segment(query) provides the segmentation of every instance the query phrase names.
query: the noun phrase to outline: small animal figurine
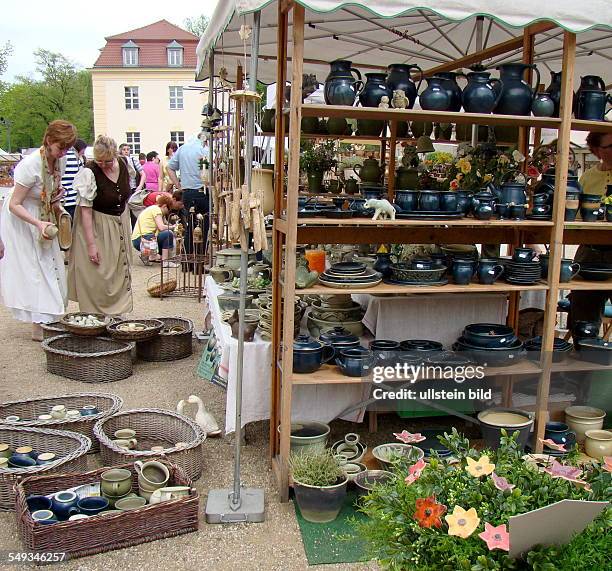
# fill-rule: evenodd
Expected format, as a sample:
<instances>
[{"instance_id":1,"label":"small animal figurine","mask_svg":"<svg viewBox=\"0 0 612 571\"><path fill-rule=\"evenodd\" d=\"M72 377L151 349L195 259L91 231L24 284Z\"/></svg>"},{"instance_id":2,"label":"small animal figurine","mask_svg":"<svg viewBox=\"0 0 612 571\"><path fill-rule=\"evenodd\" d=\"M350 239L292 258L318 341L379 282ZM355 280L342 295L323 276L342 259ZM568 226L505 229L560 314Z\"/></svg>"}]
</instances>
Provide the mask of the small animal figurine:
<instances>
[{"instance_id":1,"label":"small animal figurine","mask_svg":"<svg viewBox=\"0 0 612 571\"><path fill-rule=\"evenodd\" d=\"M387 96L382 96L378 107L383 109L387 109L390 107L389 102L389 97Z\"/></svg>"},{"instance_id":2,"label":"small animal figurine","mask_svg":"<svg viewBox=\"0 0 612 571\"><path fill-rule=\"evenodd\" d=\"M370 199L365 202L363 209L376 209L372 220L384 219L388 219L395 220L396 213L395 209L389 201L385 199L380 200L376 199Z\"/></svg>"},{"instance_id":3,"label":"small animal figurine","mask_svg":"<svg viewBox=\"0 0 612 571\"><path fill-rule=\"evenodd\" d=\"M393 93L392 103L392 107L396 109L405 109L409 106L409 101L405 94L404 90L394 90Z\"/></svg>"},{"instance_id":4,"label":"small animal figurine","mask_svg":"<svg viewBox=\"0 0 612 571\"><path fill-rule=\"evenodd\" d=\"M416 147L407 144L404 148L403 155L401 159L401 162L404 167L417 167L419 163L419 159L418 154Z\"/></svg>"},{"instance_id":5,"label":"small animal figurine","mask_svg":"<svg viewBox=\"0 0 612 571\"><path fill-rule=\"evenodd\" d=\"M207 436L216 436L221 433L217 421L211 413L207 411L201 399L195 395L190 395L187 400L187 403L192 404L196 404L198 408L195 415L195 422L200 426ZM177 408L177 413L185 415L184 408L186 404L185 400L178 401Z\"/></svg>"}]
</instances>

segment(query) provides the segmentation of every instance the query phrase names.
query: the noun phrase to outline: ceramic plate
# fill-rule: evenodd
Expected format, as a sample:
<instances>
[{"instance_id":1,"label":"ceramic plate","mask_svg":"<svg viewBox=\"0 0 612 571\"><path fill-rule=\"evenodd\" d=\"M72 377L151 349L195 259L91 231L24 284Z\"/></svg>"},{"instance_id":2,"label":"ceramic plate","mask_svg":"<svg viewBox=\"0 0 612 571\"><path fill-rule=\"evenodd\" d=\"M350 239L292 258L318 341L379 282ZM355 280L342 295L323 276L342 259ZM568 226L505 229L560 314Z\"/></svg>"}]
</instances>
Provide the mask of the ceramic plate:
<instances>
[{"instance_id":1,"label":"ceramic plate","mask_svg":"<svg viewBox=\"0 0 612 571\"><path fill-rule=\"evenodd\" d=\"M448 279L444 279L437 281L415 281L395 280L392 278L384 278L383 282L390 285L420 286L442 286L448 284Z\"/></svg>"},{"instance_id":2,"label":"ceramic plate","mask_svg":"<svg viewBox=\"0 0 612 571\"><path fill-rule=\"evenodd\" d=\"M548 221L552 220L552 216L550 215L540 215L528 214L527 216L526 214L526 219L531 220L537 220Z\"/></svg>"},{"instance_id":3,"label":"ceramic plate","mask_svg":"<svg viewBox=\"0 0 612 571\"><path fill-rule=\"evenodd\" d=\"M337 282L331 281L327 281L321 277L319 277L319 282L323 285L327 287L334 288L349 289L354 288L370 288L375 286L381 283L382 279L380 278L375 281L359 282L351 282L349 283L341 281Z\"/></svg>"},{"instance_id":4,"label":"ceramic plate","mask_svg":"<svg viewBox=\"0 0 612 571\"><path fill-rule=\"evenodd\" d=\"M396 213L396 218L399 219L459 219L464 217L466 215L462 212L450 211L446 212L440 211L415 211L411 212L405 211L406 212Z\"/></svg>"}]
</instances>

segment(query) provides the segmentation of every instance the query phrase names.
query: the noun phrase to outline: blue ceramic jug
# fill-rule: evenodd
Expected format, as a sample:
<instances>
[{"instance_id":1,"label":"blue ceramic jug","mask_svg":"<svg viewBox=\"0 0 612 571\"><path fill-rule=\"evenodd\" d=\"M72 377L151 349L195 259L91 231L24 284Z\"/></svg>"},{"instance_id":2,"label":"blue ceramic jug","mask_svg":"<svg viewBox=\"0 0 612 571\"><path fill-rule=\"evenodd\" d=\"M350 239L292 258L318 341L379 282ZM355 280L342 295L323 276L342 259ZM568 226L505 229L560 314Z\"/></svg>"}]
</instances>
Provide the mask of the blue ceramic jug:
<instances>
[{"instance_id":1,"label":"blue ceramic jug","mask_svg":"<svg viewBox=\"0 0 612 571\"><path fill-rule=\"evenodd\" d=\"M419 96L420 105L423 110L449 111L451 102L449 93L444 86L445 79L437 76L433 76L426 78L427 84L427 87Z\"/></svg>"},{"instance_id":2,"label":"blue ceramic jug","mask_svg":"<svg viewBox=\"0 0 612 571\"><path fill-rule=\"evenodd\" d=\"M539 85L540 81L540 73L535 64L510 63L498 65L496 69L500 70L500 79L502 83L501 96L494 110L497 114L520 115L525 116L530 114L532 103L534 96L534 91L530 85L523 80L524 72L528 69L533 69L536 74L536 80L535 85Z\"/></svg>"},{"instance_id":3,"label":"blue ceramic jug","mask_svg":"<svg viewBox=\"0 0 612 571\"><path fill-rule=\"evenodd\" d=\"M75 492L67 491L63 491L55 494L52 498L52 510L59 520L67 520L70 516L78 513L79 511L77 507L78 497Z\"/></svg>"},{"instance_id":4,"label":"blue ceramic jug","mask_svg":"<svg viewBox=\"0 0 612 571\"><path fill-rule=\"evenodd\" d=\"M390 102L392 96L392 92L386 85L386 73L366 73L366 83L359 95L360 104L364 107L378 107L383 96L387 96Z\"/></svg>"},{"instance_id":5,"label":"blue ceramic jug","mask_svg":"<svg viewBox=\"0 0 612 571\"><path fill-rule=\"evenodd\" d=\"M452 267L452 276L455 284L460 285L467 285L470 283L472 276L474 272L474 266L476 262L472 260L464 260L454 259Z\"/></svg>"},{"instance_id":6,"label":"blue ceramic jug","mask_svg":"<svg viewBox=\"0 0 612 571\"><path fill-rule=\"evenodd\" d=\"M603 91L582 89L577 97L576 104L575 115L577 119L593 121L603 121L606 115L610 110L606 111L606 107L608 103L612 103L612 96Z\"/></svg>"},{"instance_id":7,"label":"blue ceramic jug","mask_svg":"<svg viewBox=\"0 0 612 571\"><path fill-rule=\"evenodd\" d=\"M462 91L457 82L457 77L467 77L462 72L438 72L436 76L443 79L442 85L449 95L449 104L448 111L457 112L461 110L462 100Z\"/></svg>"},{"instance_id":8,"label":"blue ceramic jug","mask_svg":"<svg viewBox=\"0 0 612 571\"><path fill-rule=\"evenodd\" d=\"M490 79L490 73L485 71L475 71L467 74L468 83L463 91L462 98L463 107L466 112L475 113L491 113L499 101L502 91L502 83L499 79Z\"/></svg>"},{"instance_id":9,"label":"blue ceramic jug","mask_svg":"<svg viewBox=\"0 0 612 571\"><path fill-rule=\"evenodd\" d=\"M418 92L422 83L422 70L417 64L392 64L388 66L388 72L386 82L387 87L391 93L396 90L403 90L405 95L409 99L409 104L408 108L413 108ZM409 71L413 69L418 70L421 74L421 78L416 86L412 80Z\"/></svg>"},{"instance_id":10,"label":"blue ceramic jug","mask_svg":"<svg viewBox=\"0 0 612 571\"><path fill-rule=\"evenodd\" d=\"M555 72L551 71L551 81L550 85L546 88L545 92L549 95L553 102L554 106L553 117L559 117L560 99L561 94L562 78L562 72Z\"/></svg>"},{"instance_id":11,"label":"blue ceramic jug","mask_svg":"<svg viewBox=\"0 0 612 571\"><path fill-rule=\"evenodd\" d=\"M352 106L363 85L360 72L351 66L351 62L346 60L335 60L330 63L331 70L325 81L324 88L324 96L326 104L331 105L345 105ZM358 79L356 80L353 73L357 75Z\"/></svg>"}]
</instances>

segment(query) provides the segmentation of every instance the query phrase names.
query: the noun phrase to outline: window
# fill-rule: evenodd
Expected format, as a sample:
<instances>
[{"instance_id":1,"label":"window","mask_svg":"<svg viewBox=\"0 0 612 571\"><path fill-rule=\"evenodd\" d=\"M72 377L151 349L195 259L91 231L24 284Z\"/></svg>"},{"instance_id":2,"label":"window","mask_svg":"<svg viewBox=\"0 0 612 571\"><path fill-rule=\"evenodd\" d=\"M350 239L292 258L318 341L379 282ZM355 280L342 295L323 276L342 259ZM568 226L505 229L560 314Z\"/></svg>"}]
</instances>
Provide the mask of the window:
<instances>
[{"instance_id":1,"label":"window","mask_svg":"<svg viewBox=\"0 0 612 571\"><path fill-rule=\"evenodd\" d=\"M184 131L171 131L170 134L170 140L174 142L179 146L180 146L185 143L184 142Z\"/></svg>"},{"instance_id":2,"label":"window","mask_svg":"<svg viewBox=\"0 0 612 571\"><path fill-rule=\"evenodd\" d=\"M141 152L141 148L140 144L141 140L140 136L140 132L126 132L126 141L130 146L132 155L137 155Z\"/></svg>"},{"instance_id":3,"label":"window","mask_svg":"<svg viewBox=\"0 0 612 571\"><path fill-rule=\"evenodd\" d=\"M183 110L183 88L180 86L170 86L169 90L170 110Z\"/></svg>"},{"instance_id":4,"label":"window","mask_svg":"<svg viewBox=\"0 0 612 571\"><path fill-rule=\"evenodd\" d=\"M167 49L168 61L168 66L183 66L183 48L173 49Z\"/></svg>"},{"instance_id":5,"label":"window","mask_svg":"<svg viewBox=\"0 0 612 571\"><path fill-rule=\"evenodd\" d=\"M139 110L139 88L134 86L124 87L125 105L125 110Z\"/></svg>"},{"instance_id":6,"label":"window","mask_svg":"<svg viewBox=\"0 0 612 571\"><path fill-rule=\"evenodd\" d=\"M131 40L122 45L123 63L124 66L138 66L138 45Z\"/></svg>"}]
</instances>

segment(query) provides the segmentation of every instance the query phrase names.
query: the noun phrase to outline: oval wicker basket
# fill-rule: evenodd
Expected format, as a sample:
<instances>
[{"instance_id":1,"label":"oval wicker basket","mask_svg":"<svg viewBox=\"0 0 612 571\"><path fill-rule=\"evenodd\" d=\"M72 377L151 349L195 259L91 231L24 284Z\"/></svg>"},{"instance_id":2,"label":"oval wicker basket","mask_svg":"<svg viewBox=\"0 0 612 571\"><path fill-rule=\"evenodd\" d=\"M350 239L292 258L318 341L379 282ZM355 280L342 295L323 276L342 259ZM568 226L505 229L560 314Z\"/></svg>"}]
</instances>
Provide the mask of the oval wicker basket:
<instances>
[{"instance_id":1,"label":"oval wicker basket","mask_svg":"<svg viewBox=\"0 0 612 571\"><path fill-rule=\"evenodd\" d=\"M46 353L47 359L47 371L68 378L84 382L92 383L117 381L132 376L132 361L131 354L134 344L108 338L65 335L61 335L43 341L41 344Z\"/></svg>"},{"instance_id":2,"label":"oval wicker basket","mask_svg":"<svg viewBox=\"0 0 612 571\"><path fill-rule=\"evenodd\" d=\"M73 312L75 313L70 313L61 318L60 323L64 326L67 331L76 335L85 336L97 336L103 334L106 330L107 326L112 323L111 318L102 314L82 312ZM103 322L103 325L97 326L79 326L68 321L69 318L75 316L87 316L91 315Z\"/></svg>"},{"instance_id":3,"label":"oval wicker basket","mask_svg":"<svg viewBox=\"0 0 612 571\"><path fill-rule=\"evenodd\" d=\"M164 323L157 319L127 319L129 320L119 321L107 326L107 330L111 337L114 339L125 341L144 341L158 336L164 327ZM123 331L118 328L126 323L138 323L146 326L146 329L139 331Z\"/></svg>"},{"instance_id":4,"label":"oval wicker basket","mask_svg":"<svg viewBox=\"0 0 612 571\"><path fill-rule=\"evenodd\" d=\"M12 415L19 416L22 420L10 424L11 426L44 427L60 430L68 430L80 433L91 439L91 446L89 453L99 452L99 443L93 434L94 425L99 420L118 412L124 401L117 395L106 393L78 393L47 397L40 397L22 400L0 403L0 420ZM73 420L61 419L39 420L38 416L42 414L49 414L52 407L61 404L65 405L66 409L80 409L85 405L93 405L99 410L98 414L82 416Z\"/></svg>"},{"instance_id":5,"label":"oval wicker basket","mask_svg":"<svg viewBox=\"0 0 612 571\"><path fill-rule=\"evenodd\" d=\"M193 322L189 319L177 317L161 317L157 319L163 322L164 328L158 336L147 341L139 342L136 345L138 358L147 361L170 361L182 359L192 355L193 349L192 343L193 327ZM180 333L168 331L175 327L182 327L185 331Z\"/></svg>"},{"instance_id":6,"label":"oval wicker basket","mask_svg":"<svg viewBox=\"0 0 612 571\"><path fill-rule=\"evenodd\" d=\"M56 322L44 323L40 324L43 331L43 339L49 339L49 338L68 333L68 332L64 324L60 321L54 321Z\"/></svg>"},{"instance_id":7,"label":"oval wicker basket","mask_svg":"<svg viewBox=\"0 0 612 571\"><path fill-rule=\"evenodd\" d=\"M182 468L190 479L197 480L201 475L203 466L202 445L206 437L202 429L193 421L187 417L168 410L143 408L124 411L98 421L94 428L94 436L99 440L103 465L110 466L141 460L145 461L158 457L162 457ZM131 427L136 433L137 449L131 450L119 447L112 441L115 430ZM167 449L161 454L149 450L153 446L163 446ZM186 446L176 447L175 443L183 442Z\"/></svg>"},{"instance_id":8,"label":"oval wicker basket","mask_svg":"<svg viewBox=\"0 0 612 571\"><path fill-rule=\"evenodd\" d=\"M14 484L22 477L44 473L84 471L87 467L86 455L91 446L91 440L87 437L78 433L41 428L0 425L0 442L8 444L12 447L25 446L31 446L35 452L53 452L60 458L53 463L23 468L0 468L0 511L11 511L15 509L15 497Z\"/></svg>"},{"instance_id":9,"label":"oval wicker basket","mask_svg":"<svg viewBox=\"0 0 612 571\"><path fill-rule=\"evenodd\" d=\"M149 277L146 287L148 293L151 297L158 298L171 293L175 291L177 287L178 283L176 279L170 277L163 282L163 288L160 277L158 275L154 275Z\"/></svg>"}]
</instances>

